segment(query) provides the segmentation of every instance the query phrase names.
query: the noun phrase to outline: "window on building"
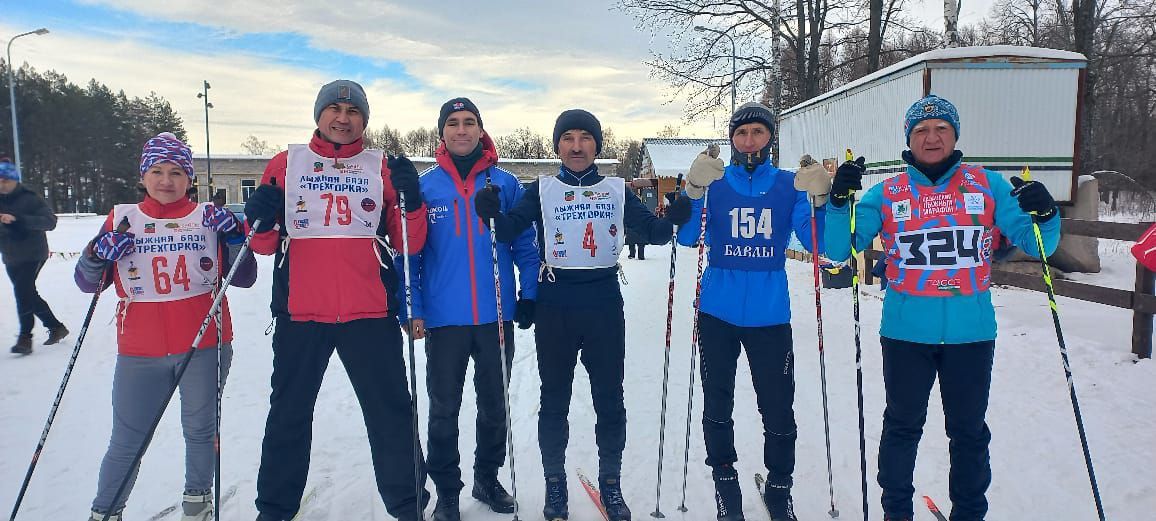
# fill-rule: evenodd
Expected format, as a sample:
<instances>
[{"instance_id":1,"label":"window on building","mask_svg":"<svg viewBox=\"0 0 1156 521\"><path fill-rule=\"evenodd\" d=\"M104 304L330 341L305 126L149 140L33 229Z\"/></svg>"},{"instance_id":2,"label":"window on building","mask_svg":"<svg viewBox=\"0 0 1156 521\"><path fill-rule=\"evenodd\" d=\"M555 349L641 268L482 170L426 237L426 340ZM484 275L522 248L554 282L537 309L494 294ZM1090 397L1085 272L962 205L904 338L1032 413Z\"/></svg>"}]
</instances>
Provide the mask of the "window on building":
<instances>
[{"instance_id":1,"label":"window on building","mask_svg":"<svg viewBox=\"0 0 1156 521\"><path fill-rule=\"evenodd\" d=\"M256 180L241 180L241 184L242 198L243 202L247 202L252 193L256 190Z\"/></svg>"}]
</instances>

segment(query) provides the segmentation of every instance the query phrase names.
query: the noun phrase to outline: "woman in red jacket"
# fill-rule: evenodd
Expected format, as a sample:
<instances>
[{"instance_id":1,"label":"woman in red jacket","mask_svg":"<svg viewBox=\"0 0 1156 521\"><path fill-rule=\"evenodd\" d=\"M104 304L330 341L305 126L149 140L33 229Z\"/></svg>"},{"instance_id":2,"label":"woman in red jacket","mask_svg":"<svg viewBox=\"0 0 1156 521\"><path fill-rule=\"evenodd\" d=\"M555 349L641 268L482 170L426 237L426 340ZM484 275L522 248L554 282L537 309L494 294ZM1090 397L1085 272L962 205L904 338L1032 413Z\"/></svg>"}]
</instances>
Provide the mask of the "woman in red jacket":
<instances>
[{"instance_id":1,"label":"woman in red jacket","mask_svg":"<svg viewBox=\"0 0 1156 521\"><path fill-rule=\"evenodd\" d=\"M242 225L226 208L192 202L188 197L194 178L191 150L171 133L162 133L146 142L140 159L141 185L147 194L139 204L117 204L77 265L75 279L82 292L95 293L114 283L120 300L117 307L118 354L113 383L113 431L99 474L97 494L92 506L91 521L119 521L136 476L132 461L145 440L145 435L191 346L222 278L243 242ZM218 374L227 375L232 353L232 330L227 300L222 300L220 327L223 338L217 339L218 324L212 323L198 345L179 384L182 423L186 445L186 467L182 521L204 521L212 518L211 492L214 474ZM256 260L250 255L243 259L231 284L249 288L256 279ZM128 486L115 505L111 504L122 481L128 476Z\"/></svg>"}]
</instances>

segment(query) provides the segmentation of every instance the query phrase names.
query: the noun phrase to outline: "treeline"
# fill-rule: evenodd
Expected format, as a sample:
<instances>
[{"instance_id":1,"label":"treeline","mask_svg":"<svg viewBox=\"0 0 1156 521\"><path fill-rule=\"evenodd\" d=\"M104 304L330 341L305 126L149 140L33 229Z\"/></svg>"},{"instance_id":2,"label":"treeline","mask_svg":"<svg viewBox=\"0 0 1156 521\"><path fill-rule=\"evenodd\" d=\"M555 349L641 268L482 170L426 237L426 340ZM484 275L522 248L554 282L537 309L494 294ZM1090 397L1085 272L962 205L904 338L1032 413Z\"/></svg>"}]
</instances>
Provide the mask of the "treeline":
<instances>
[{"instance_id":1,"label":"treeline","mask_svg":"<svg viewBox=\"0 0 1156 521\"><path fill-rule=\"evenodd\" d=\"M732 54L729 39L711 31L695 32L692 27L699 24L734 37L738 81L734 82L740 100L758 99L787 108L917 54L949 45L1026 45L1079 52L1089 59L1085 87L1082 96L1081 173L1114 169L1139 179L1150 188L1156 189L1156 170L1149 159L1156 151L1156 3L1149 0L1100 0L1095 2L1067 0L999 0L981 22L944 33L941 23L925 24L907 13L912 0L834 0L826 2L791 0L781 2L782 12L775 12L775 3L734 0L618 0L619 7L636 16L640 26L658 34L676 34L674 45L655 52L648 64L656 77L674 87L674 97L687 101L686 119L695 120L730 104ZM781 60L777 71L772 60L777 33Z\"/></svg>"},{"instance_id":2,"label":"treeline","mask_svg":"<svg viewBox=\"0 0 1156 521\"><path fill-rule=\"evenodd\" d=\"M186 140L186 133L181 120L167 101L154 93L144 98L126 96L123 91L115 92L93 79L83 87L70 82L64 75L51 71L41 73L26 65L15 72L22 175L24 184L46 197L50 205L58 212L84 211L104 212L119 202L136 200L141 144L160 131L169 131ZM0 155L11 155L12 129L8 122L11 102L7 88L0 92L0 107L6 124L0 125ZM8 76L8 64L0 60L0 76Z\"/></svg>"}]
</instances>

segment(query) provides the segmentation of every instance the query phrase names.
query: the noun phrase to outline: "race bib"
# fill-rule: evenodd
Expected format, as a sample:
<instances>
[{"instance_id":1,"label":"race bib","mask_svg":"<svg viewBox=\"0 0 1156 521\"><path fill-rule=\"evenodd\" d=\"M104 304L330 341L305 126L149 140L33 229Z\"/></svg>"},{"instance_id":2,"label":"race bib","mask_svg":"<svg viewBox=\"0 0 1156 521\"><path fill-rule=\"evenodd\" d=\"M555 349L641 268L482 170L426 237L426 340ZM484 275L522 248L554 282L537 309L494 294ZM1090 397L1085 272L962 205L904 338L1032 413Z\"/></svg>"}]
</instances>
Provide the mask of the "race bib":
<instances>
[{"instance_id":1,"label":"race bib","mask_svg":"<svg viewBox=\"0 0 1156 521\"><path fill-rule=\"evenodd\" d=\"M616 265L624 243L623 209L625 202L625 184L622 178L605 178L595 185L582 187L566 185L555 177L540 177L539 188L545 244L544 252L546 264L552 267L571 268L597 268L612 267Z\"/></svg>"},{"instance_id":2,"label":"race bib","mask_svg":"<svg viewBox=\"0 0 1156 521\"><path fill-rule=\"evenodd\" d=\"M990 254L990 245L985 249L984 233L986 229L982 226L951 226L895 233L895 244L899 251L901 268L925 270L951 270L981 267L986 259Z\"/></svg>"},{"instance_id":3,"label":"race bib","mask_svg":"<svg viewBox=\"0 0 1156 521\"><path fill-rule=\"evenodd\" d=\"M383 181L381 172L382 150L365 150L353 157L340 159L326 158L315 153L305 145L290 145L286 172L285 223L289 236L294 238L355 237L375 237L382 216L383 196Z\"/></svg>"},{"instance_id":4,"label":"race bib","mask_svg":"<svg viewBox=\"0 0 1156 521\"><path fill-rule=\"evenodd\" d=\"M211 203L201 203L187 216L176 219L154 219L143 213L137 204L117 205L114 209L113 223L118 223L126 217L135 236L133 253L117 261L116 267L122 286L130 300L144 302L163 302L179 300L211 292L214 288L219 276L217 234L202 226L203 209Z\"/></svg>"}]
</instances>

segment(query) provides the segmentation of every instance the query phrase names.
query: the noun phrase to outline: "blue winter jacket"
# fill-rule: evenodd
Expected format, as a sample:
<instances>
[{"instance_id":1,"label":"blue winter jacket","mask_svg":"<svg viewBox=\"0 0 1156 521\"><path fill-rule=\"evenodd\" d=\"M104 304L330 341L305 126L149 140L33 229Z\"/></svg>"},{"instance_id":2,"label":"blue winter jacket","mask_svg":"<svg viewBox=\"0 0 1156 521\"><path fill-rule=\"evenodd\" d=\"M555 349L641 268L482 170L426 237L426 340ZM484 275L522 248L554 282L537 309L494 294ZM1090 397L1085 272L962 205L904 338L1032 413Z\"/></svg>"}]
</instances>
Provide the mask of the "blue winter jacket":
<instances>
[{"instance_id":1,"label":"blue winter jacket","mask_svg":"<svg viewBox=\"0 0 1156 521\"><path fill-rule=\"evenodd\" d=\"M708 266L703 275L700 307L701 311L732 324L744 327L759 327L789 323L791 316L786 270L749 271ZM777 169L767 161L749 174L743 166L728 165L724 172L724 177L711 185L726 182L739 194L750 196L761 196L774 187L778 176L790 176L790 182L776 184L780 188L795 191L791 228L807 251L813 251L811 240L811 206L807 193L793 190L793 172ZM691 220L678 231L678 243L685 246L696 245L701 228L701 215L703 199L692 200ZM708 204L707 227L712 219L731 219L728 213L714 214ZM818 236L822 238L823 208L817 208L816 218L819 225ZM710 245L710 235L705 240Z\"/></svg>"},{"instance_id":2,"label":"blue winter jacket","mask_svg":"<svg viewBox=\"0 0 1156 521\"><path fill-rule=\"evenodd\" d=\"M428 223L426 244L421 253L410 257L414 316L425 320L425 328L487 324L497 321L493 260L489 228L477 216L473 207L474 195L489 181L499 187L503 210L512 208L522 197L525 190L514 175L496 166L497 155L490 137L483 136L483 154L463 182L444 144L436 152L437 165L420 176L421 191L428 210ZM513 319L518 290L515 286L514 265L518 266L518 279L521 297L532 300L536 298L539 260L533 229L529 229L509 243L499 242L497 249L504 321ZM399 255L395 263L400 275L403 260Z\"/></svg>"},{"instance_id":3,"label":"blue winter jacket","mask_svg":"<svg viewBox=\"0 0 1156 521\"><path fill-rule=\"evenodd\" d=\"M927 344L956 344L995 340L997 329L990 291L950 297L915 296L898 293L889 286L884 299L880 335L889 338ZM1021 210L1016 199L1011 194L1012 186L1000 173L984 170L995 200L995 223L1001 234L1030 255L1039 256L1030 216ZM883 184L879 183L868 190L857 203L855 214L856 223L855 244L858 251L867 249L882 227ZM828 203L825 233L828 257L837 260L848 259L850 255L850 204L839 207ZM1039 225L1045 248L1050 255L1058 244L1060 236L1060 219L1055 217ZM958 162L934 184L914 166L908 165L906 171L914 183L924 186L944 185L955 175L960 175Z\"/></svg>"}]
</instances>

